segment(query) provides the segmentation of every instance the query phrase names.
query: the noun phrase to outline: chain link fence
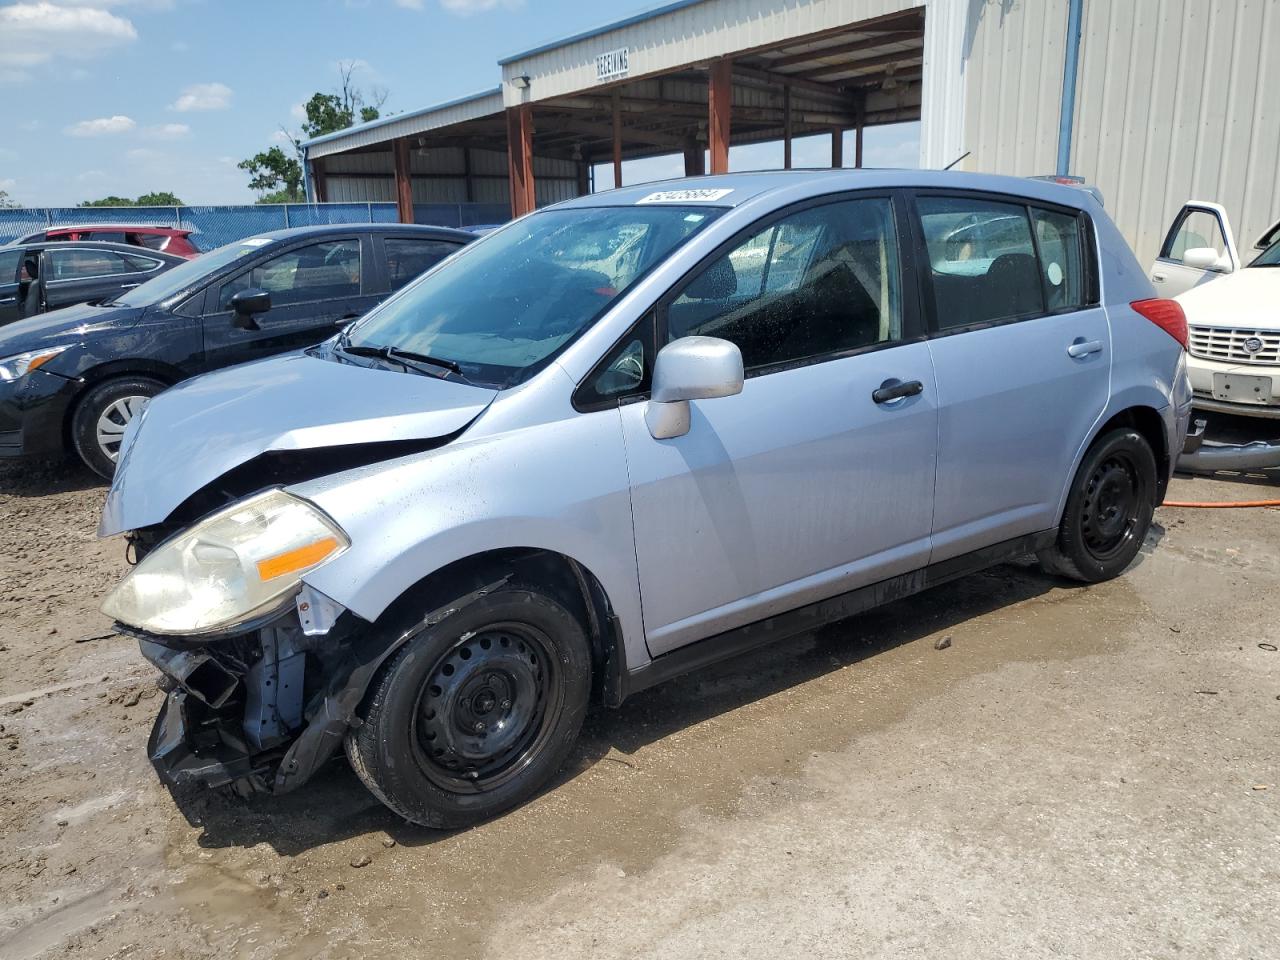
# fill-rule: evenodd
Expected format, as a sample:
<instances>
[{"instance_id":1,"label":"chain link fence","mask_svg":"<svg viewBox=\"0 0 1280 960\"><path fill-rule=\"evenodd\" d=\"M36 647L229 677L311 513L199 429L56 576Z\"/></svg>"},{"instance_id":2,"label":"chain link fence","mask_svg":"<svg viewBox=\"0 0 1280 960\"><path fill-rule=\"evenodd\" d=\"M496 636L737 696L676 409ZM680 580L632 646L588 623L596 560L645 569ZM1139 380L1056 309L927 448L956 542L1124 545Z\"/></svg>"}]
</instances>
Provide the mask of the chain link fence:
<instances>
[{"instance_id":1,"label":"chain link fence","mask_svg":"<svg viewBox=\"0 0 1280 960\"><path fill-rule=\"evenodd\" d=\"M207 251L227 243L265 232L292 227L354 223L394 223L398 220L396 203L324 203L221 206L12 208L0 208L0 245L50 227L77 224L128 224L172 226L193 230L192 239L201 250ZM453 227L465 227L503 223L511 216L507 204L460 203L415 204L416 223Z\"/></svg>"}]
</instances>

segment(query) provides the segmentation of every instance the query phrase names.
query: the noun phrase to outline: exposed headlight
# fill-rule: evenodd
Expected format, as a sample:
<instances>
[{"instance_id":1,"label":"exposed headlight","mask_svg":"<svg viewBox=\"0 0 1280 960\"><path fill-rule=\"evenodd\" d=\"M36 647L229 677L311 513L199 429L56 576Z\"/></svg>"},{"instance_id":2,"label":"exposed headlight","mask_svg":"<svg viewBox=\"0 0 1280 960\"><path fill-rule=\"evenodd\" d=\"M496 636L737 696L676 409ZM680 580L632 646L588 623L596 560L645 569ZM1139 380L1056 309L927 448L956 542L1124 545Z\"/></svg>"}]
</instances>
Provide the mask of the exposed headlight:
<instances>
[{"instance_id":1,"label":"exposed headlight","mask_svg":"<svg viewBox=\"0 0 1280 960\"><path fill-rule=\"evenodd\" d=\"M296 591L304 574L344 552L351 545L345 533L312 504L275 489L243 500L209 517L157 547L106 597L101 611L118 621L155 634L190 635L223 632L268 614Z\"/></svg>"},{"instance_id":2,"label":"exposed headlight","mask_svg":"<svg viewBox=\"0 0 1280 960\"><path fill-rule=\"evenodd\" d=\"M46 363L68 348L68 344L19 354L0 359L0 382L9 382L17 380Z\"/></svg>"}]
</instances>

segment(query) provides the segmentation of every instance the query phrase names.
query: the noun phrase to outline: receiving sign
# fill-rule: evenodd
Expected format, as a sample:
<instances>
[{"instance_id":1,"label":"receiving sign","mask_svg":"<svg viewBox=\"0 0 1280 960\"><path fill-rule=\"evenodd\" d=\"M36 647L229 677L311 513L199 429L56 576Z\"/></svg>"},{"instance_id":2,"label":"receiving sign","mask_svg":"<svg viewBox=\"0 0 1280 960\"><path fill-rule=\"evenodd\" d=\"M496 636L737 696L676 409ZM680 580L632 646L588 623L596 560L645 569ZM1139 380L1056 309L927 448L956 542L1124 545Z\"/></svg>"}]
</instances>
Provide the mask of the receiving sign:
<instances>
[{"instance_id":1,"label":"receiving sign","mask_svg":"<svg viewBox=\"0 0 1280 960\"><path fill-rule=\"evenodd\" d=\"M636 201L638 204L665 203L712 202L723 198L733 192L732 188L698 188L678 190L662 191L649 194Z\"/></svg>"},{"instance_id":2,"label":"receiving sign","mask_svg":"<svg viewBox=\"0 0 1280 960\"><path fill-rule=\"evenodd\" d=\"M627 76L629 71L629 48L624 47L602 53L596 56L597 83Z\"/></svg>"}]
</instances>

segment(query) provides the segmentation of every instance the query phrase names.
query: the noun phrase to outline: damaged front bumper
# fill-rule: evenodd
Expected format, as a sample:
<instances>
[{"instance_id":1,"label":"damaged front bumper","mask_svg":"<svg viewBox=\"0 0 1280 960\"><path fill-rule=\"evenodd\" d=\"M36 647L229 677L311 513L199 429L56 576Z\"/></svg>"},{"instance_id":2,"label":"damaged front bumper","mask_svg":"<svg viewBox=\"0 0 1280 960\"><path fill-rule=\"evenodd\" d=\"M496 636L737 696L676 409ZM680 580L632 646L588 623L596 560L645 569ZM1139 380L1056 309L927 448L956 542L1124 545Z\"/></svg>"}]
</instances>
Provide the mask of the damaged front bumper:
<instances>
[{"instance_id":1,"label":"damaged front bumper","mask_svg":"<svg viewBox=\"0 0 1280 960\"><path fill-rule=\"evenodd\" d=\"M300 603L298 613L292 610L259 629L239 635L201 641L149 635L118 624L117 628L138 638L142 654L165 675L171 686L148 740L148 755L160 778L170 786L213 788L232 785L240 792L286 793L305 783L335 753L356 716L356 710L376 670L392 650L370 638L369 626L348 613L341 616L332 629L322 634L307 635Z\"/></svg>"}]
</instances>

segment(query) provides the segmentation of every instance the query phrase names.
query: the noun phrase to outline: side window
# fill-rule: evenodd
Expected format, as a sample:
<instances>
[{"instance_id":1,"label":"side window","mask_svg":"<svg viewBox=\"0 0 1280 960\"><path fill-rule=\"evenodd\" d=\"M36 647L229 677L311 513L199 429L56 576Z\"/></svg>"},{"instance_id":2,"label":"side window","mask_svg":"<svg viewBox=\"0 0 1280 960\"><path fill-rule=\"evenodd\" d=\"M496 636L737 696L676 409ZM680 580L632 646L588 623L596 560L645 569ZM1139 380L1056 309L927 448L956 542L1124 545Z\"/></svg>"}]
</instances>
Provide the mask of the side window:
<instances>
[{"instance_id":1,"label":"side window","mask_svg":"<svg viewBox=\"0 0 1280 960\"><path fill-rule=\"evenodd\" d=\"M1032 212L1040 258L1040 270L1049 311L1062 311L1080 308L1086 303L1081 226L1079 217L1033 207Z\"/></svg>"},{"instance_id":2,"label":"side window","mask_svg":"<svg viewBox=\"0 0 1280 960\"><path fill-rule=\"evenodd\" d=\"M115 254L115 256L119 256L125 263L129 271L134 272L149 272L154 270L161 266L161 261L149 257L125 254Z\"/></svg>"},{"instance_id":3,"label":"side window","mask_svg":"<svg viewBox=\"0 0 1280 960\"><path fill-rule=\"evenodd\" d=\"M222 285L218 300L218 312L227 311L235 293L248 289L260 289L271 293L273 307L315 301L357 296L360 292L361 262L360 241L355 238L320 242L289 250L257 265Z\"/></svg>"},{"instance_id":4,"label":"side window","mask_svg":"<svg viewBox=\"0 0 1280 960\"><path fill-rule=\"evenodd\" d=\"M892 203L886 197L842 201L797 212L759 231L703 269L689 281L667 311L668 341L693 334L729 339L741 349L746 371L835 354L902 338L900 275Z\"/></svg>"},{"instance_id":5,"label":"side window","mask_svg":"<svg viewBox=\"0 0 1280 960\"><path fill-rule=\"evenodd\" d=\"M87 231L75 235L75 239L124 243L126 239L124 232L120 231Z\"/></svg>"},{"instance_id":6,"label":"side window","mask_svg":"<svg viewBox=\"0 0 1280 960\"><path fill-rule=\"evenodd\" d=\"M114 275L134 272L123 259L110 251L81 248L51 248L46 252L51 268L51 275L48 279L53 281L82 279Z\"/></svg>"},{"instance_id":7,"label":"side window","mask_svg":"<svg viewBox=\"0 0 1280 960\"><path fill-rule=\"evenodd\" d=\"M442 241L387 237L383 242L388 272L390 291L397 290L460 248L459 244Z\"/></svg>"},{"instance_id":8,"label":"side window","mask_svg":"<svg viewBox=\"0 0 1280 960\"><path fill-rule=\"evenodd\" d=\"M8 251L0 250L0 284L9 284L17 282L22 259L23 251L19 249Z\"/></svg>"},{"instance_id":9,"label":"side window","mask_svg":"<svg viewBox=\"0 0 1280 960\"><path fill-rule=\"evenodd\" d=\"M574 399L575 406L581 409L610 404L650 390L652 370L654 314L649 313L601 360L576 393Z\"/></svg>"},{"instance_id":10,"label":"side window","mask_svg":"<svg viewBox=\"0 0 1280 960\"><path fill-rule=\"evenodd\" d=\"M1045 309L1044 292L1027 210L1024 206L964 197L919 197L917 204L929 258L938 325L943 330L1043 313Z\"/></svg>"},{"instance_id":11,"label":"side window","mask_svg":"<svg viewBox=\"0 0 1280 960\"><path fill-rule=\"evenodd\" d=\"M1220 223L1216 215L1208 211L1191 208L1184 213L1166 241L1160 257L1177 263L1182 263L1187 249L1207 247L1215 249L1220 257L1225 255L1227 247Z\"/></svg>"}]
</instances>

